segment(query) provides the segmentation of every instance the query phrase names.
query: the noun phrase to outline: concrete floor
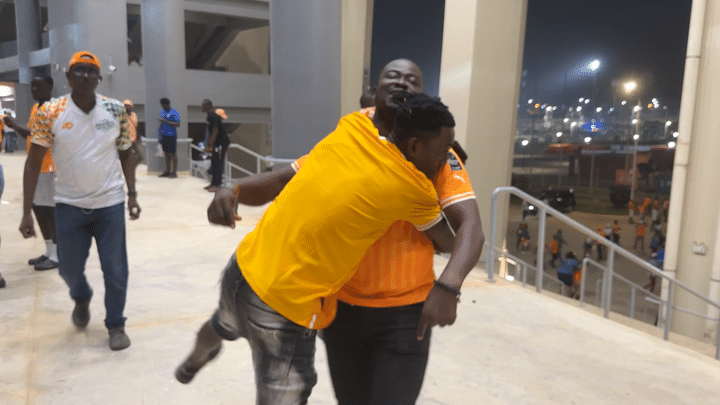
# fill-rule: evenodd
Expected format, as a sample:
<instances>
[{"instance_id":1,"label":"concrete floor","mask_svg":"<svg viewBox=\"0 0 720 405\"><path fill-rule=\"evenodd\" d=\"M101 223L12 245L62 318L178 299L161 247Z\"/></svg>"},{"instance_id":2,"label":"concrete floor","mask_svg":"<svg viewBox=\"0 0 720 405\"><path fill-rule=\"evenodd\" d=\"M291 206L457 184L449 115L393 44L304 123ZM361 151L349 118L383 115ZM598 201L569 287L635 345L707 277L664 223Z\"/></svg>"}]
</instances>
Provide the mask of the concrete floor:
<instances>
[{"instance_id":1,"label":"concrete floor","mask_svg":"<svg viewBox=\"0 0 720 405\"><path fill-rule=\"evenodd\" d=\"M133 346L121 352L110 352L102 320L104 316L102 278L96 252L91 253L86 271L96 293L91 305L92 318L86 330L77 332L69 319L73 304L57 271L35 272L26 261L44 251L42 239L23 240L17 230L21 213L21 182L24 154L0 154L7 184L0 206L0 270L9 285L0 291L0 404L254 404L254 387L249 348L244 341L226 344L219 358L202 371L191 385L181 385L173 379L173 369L185 357L202 322L211 314L217 300L219 273L243 235L254 226L264 209L242 207L243 222L234 230L208 225L205 210L213 195L203 190L204 182L195 178L163 179L138 173L138 185L141 219L127 223L131 272L127 308L127 330ZM596 315L568 303L503 280L490 285L479 270L466 281L456 325L434 330L431 356L419 404L716 404L720 395L720 363L708 357ZM319 380L311 398L310 404L334 404L323 348L320 341L316 358Z\"/></svg>"}]
</instances>

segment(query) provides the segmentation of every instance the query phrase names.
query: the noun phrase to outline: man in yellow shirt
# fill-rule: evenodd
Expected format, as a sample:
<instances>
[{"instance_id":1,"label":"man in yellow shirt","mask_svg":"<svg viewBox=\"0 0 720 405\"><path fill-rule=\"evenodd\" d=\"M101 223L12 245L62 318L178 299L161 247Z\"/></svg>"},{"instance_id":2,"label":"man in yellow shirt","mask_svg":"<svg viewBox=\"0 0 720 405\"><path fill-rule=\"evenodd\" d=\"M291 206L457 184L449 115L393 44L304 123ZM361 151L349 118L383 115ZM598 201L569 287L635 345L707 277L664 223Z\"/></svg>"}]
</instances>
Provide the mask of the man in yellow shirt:
<instances>
[{"instance_id":1,"label":"man in yellow shirt","mask_svg":"<svg viewBox=\"0 0 720 405\"><path fill-rule=\"evenodd\" d=\"M232 305L221 304L212 321L205 324L199 333L195 349L177 371L175 376L182 382L189 382L197 371L220 350L221 337L230 340L242 336L250 340L256 367L259 403L284 403L280 396L292 403L304 403L316 381L313 360L315 330L327 326L335 316L337 291L353 275L354 269L367 249L396 220L405 220L426 232L447 251L452 243L450 231L440 219L437 195L430 180L445 164L452 141L454 121L444 105L426 95L413 95L400 107L395 126L385 137L379 127L387 128L380 109L373 120L358 112L343 118L334 132L318 144L308 156L303 166L268 209L258 226L240 245L235 258L241 272L232 260L223 280L223 294L251 296L237 300L240 311ZM445 282L438 281L437 301L452 302L451 311L432 311L426 325L445 325L454 322L458 285L452 286L454 274L449 271ZM397 107L403 85L386 92L383 103ZM276 337L279 329L295 331L291 344L283 337ZM248 323L247 318L257 318L258 308L262 308L263 326L259 334L256 319ZM270 343L263 339L272 335L278 341ZM294 351L284 352L286 344L296 347ZM235 285L235 291L227 291L227 285ZM399 72L383 72L391 77ZM282 369L282 378L276 374Z\"/></svg>"}]
</instances>

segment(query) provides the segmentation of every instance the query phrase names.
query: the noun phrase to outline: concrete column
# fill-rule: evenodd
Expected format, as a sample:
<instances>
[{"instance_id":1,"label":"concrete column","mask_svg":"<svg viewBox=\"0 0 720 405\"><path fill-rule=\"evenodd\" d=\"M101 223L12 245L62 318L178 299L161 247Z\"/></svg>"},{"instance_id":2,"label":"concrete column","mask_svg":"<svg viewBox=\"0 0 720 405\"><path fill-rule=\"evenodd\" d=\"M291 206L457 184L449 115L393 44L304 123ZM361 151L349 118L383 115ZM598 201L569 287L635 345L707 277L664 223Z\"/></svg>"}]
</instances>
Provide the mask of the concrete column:
<instances>
[{"instance_id":1,"label":"concrete column","mask_svg":"<svg viewBox=\"0 0 720 405\"><path fill-rule=\"evenodd\" d=\"M342 35L341 22L343 1L308 0L304 1L270 1L272 117L273 156L280 158L296 158L306 153L320 140L334 129L341 114L341 42ZM359 93L361 82L356 85Z\"/></svg>"},{"instance_id":2,"label":"concrete column","mask_svg":"<svg viewBox=\"0 0 720 405\"><path fill-rule=\"evenodd\" d=\"M127 12L125 3L112 0L73 0L69 1L48 1L49 44L51 51L51 70L55 85L54 95L62 95L70 93L65 73L68 61L75 52L83 50L90 51L98 57L102 66L102 81L96 91L106 96L122 100L128 96L127 31ZM110 66L116 67L115 71L111 73Z\"/></svg>"},{"instance_id":3,"label":"concrete column","mask_svg":"<svg viewBox=\"0 0 720 405\"><path fill-rule=\"evenodd\" d=\"M372 12L373 0L342 0L342 23L341 88L341 114L345 115L359 109L359 99L363 92L363 82L364 66L369 67L369 57L366 64L366 49L370 46L372 24L368 24L368 17Z\"/></svg>"},{"instance_id":4,"label":"concrete column","mask_svg":"<svg viewBox=\"0 0 720 405\"><path fill-rule=\"evenodd\" d=\"M456 120L455 137L468 153L467 169L473 184L485 230L490 219L491 195L494 188L510 185L511 177L513 146L515 137L516 109L519 91L527 5L526 0L515 1L497 0L446 0L439 93L442 101L448 105ZM507 197L499 205L498 224L505 224L507 220ZM500 225L495 240L504 241L505 229Z\"/></svg>"},{"instance_id":5,"label":"concrete column","mask_svg":"<svg viewBox=\"0 0 720 405\"><path fill-rule=\"evenodd\" d=\"M29 53L36 50L40 49L41 42L40 21L40 12L38 2L34 0L15 0L15 17L17 37L18 59L18 83L15 88L16 95L15 98L16 111L18 122L24 124L29 116L34 101L30 94L30 83L33 76L33 72L29 65ZM21 148L23 143L19 138L17 146Z\"/></svg>"},{"instance_id":6,"label":"concrete column","mask_svg":"<svg viewBox=\"0 0 720 405\"><path fill-rule=\"evenodd\" d=\"M720 69L720 39L715 34L720 28L720 0L699 0L693 2L679 125L679 133L673 175L665 268L667 273L696 291L716 301L720 300L720 254L718 240L718 225L720 221L720 190L707 185L716 184L720 174L720 167L717 163L717 152L720 148L720 139L716 134L717 110L720 106L717 95L720 90L720 83L713 78ZM714 342L717 323L679 311L674 311L672 315L672 330L696 339ZM717 312L702 301L676 288L674 306L705 315L717 316ZM667 295L667 283L663 283L663 295Z\"/></svg>"},{"instance_id":7,"label":"concrete column","mask_svg":"<svg viewBox=\"0 0 720 405\"><path fill-rule=\"evenodd\" d=\"M156 156L152 149L155 145L159 124L156 119L161 109L159 101L163 96L171 100L171 106L179 112L182 123L178 129L178 171L189 171L188 112L185 85L186 58L185 51L185 24L183 2L179 0L143 0L141 6L142 41L143 47L143 64L145 73L146 93L145 114L145 134L149 141L150 150L147 155L149 172L161 172L165 170L164 158ZM200 104L201 100L193 100L194 105Z\"/></svg>"}]
</instances>

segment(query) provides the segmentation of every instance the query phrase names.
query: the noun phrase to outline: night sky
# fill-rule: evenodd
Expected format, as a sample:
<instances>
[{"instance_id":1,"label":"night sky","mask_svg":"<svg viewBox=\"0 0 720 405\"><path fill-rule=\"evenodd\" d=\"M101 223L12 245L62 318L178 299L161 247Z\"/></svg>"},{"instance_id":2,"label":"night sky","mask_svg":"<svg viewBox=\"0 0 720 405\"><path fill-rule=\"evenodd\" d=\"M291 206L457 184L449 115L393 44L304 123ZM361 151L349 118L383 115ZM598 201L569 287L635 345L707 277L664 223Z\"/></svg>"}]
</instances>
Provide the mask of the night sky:
<instances>
[{"instance_id":1,"label":"night sky","mask_svg":"<svg viewBox=\"0 0 720 405\"><path fill-rule=\"evenodd\" d=\"M526 73L521 97L531 97L542 103L560 104L583 97L590 97L594 81L587 64L597 58L603 63L597 72L596 87L599 101L605 104L613 102L614 94L612 82L622 83L633 77L641 83L641 96L644 104L656 96L662 104L678 106L680 100L691 5L691 0L529 0L523 66ZM616 101L627 98L617 89ZM567 101L563 100L563 94L567 94Z\"/></svg>"}]
</instances>

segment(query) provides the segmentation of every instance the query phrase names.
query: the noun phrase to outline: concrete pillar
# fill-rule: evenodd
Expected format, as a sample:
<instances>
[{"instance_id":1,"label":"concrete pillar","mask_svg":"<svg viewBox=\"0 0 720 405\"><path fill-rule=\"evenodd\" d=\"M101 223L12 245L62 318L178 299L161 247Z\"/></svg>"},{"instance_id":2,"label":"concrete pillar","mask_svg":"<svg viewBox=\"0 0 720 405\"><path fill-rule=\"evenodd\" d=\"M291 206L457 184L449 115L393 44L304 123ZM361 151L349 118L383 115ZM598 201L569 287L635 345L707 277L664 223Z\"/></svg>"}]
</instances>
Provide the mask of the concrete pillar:
<instances>
[{"instance_id":1,"label":"concrete pillar","mask_svg":"<svg viewBox=\"0 0 720 405\"><path fill-rule=\"evenodd\" d=\"M125 3L112 0L74 0L70 1L48 1L49 44L51 52L52 74L55 84L55 96L71 93L64 73L70 58L77 51L86 50L92 52L100 59L102 80L96 91L106 96L122 100L128 96L127 29L127 12ZM117 67L113 73L110 69L111 65Z\"/></svg>"},{"instance_id":2,"label":"concrete pillar","mask_svg":"<svg viewBox=\"0 0 720 405\"><path fill-rule=\"evenodd\" d=\"M520 86L520 78L527 9L527 0L512 1L500 0L446 0L439 94L443 102L448 105L456 120L455 137L469 155L467 168L475 191L486 233L489 225L492 191L497 187L510 185L511 177L513 146L515 136L516 108ZM507 197L499 205L498 224L505 224L507 220ZM504 241L505 229L500 225L495 240Z\"/></svg>"},{"instance_id":3,"label":"concrete pillar","mask_svg":"<svg viewBox=\"0 0 720 405\"><path fill-rule=\"evenodd\" d=\"M40 11L38 2L35 0L15 0L15 17L17 37L18 59L18 83L15 87L15 100L17 119L19 123L25 124L30 113L34 101L30 94L30 83L33 76L33 72L29 65L29 53L36 50L40 49L41 42L40 21ZM22 148L21 144L25 144L18 139L18 148Z\"/></svg>"},{"instance_id":4,"label":"concrete pillar","mask_svg":"<svg viewBox=\"0 0 720 405\"><path fill-rule=\"evenodd\" d=\"M373 0L342 0L342 24L341 87L341 114L345 115L359 109L359 100L364 90L363 86L364 66L369 67L369 56L366 52L370 45L372 24L368 24L368 18L372 21Z\"/></svg>"},{"instance_id":5,"label":"concrete pillar","mask_svg":"<svg viewBox=\"0 0 720 405\"><path fill-rule=\"evenodd\" d=\"M308 152L320 140L334 129L341 114L341 51L354 49L341 49L342 32L341 23L343 1L307 0L303 1L270 1L272 117L273 156L280 158L296 158ZM357 86L359 92L361 82Z\"/></svg>"},{"instance_id":6,"label":"concrete pillar","mask_svg":"<svg viewBox=\"0 0 720 405\"><path fill-rule=\"evenodd\" d=\"M172 108L177 110L181 118L181 124L177 131L178 141L178 171L189 171L188 102L186 98L185 85L186 58L185 51L185 22L183 2L179 0L143 0L141 6L142 41L143 47L143 65L145 73L146 93L145 114L145 134L148 139L149 152L147 156L148 172L161 172L165 170L164 158L156 156L154 150L159 124L156 119L161 109L159 100L164 97L170 99ZM195 104L200 104L201 100L193 100Z\"/></svg>"},{"instance_id":7,"label":"concrete pillar","mask_svg":"<svg viewBox=\"0 0 720 405\"><path fill-rule=\"evenodd\" d=\"M720 0L699 0L693 2L679 124L679 133L673 175L665 263L665 272L700 293L716 301L720 300L720 246L717 242L720 220L720 190L707 185L715 184L720 176L720 167L717 163L717 152L720 148L720 139L716 134L717 110L720 106L717 95L720 90L720 83L714 78L720 70L720 39L715 34L720 28ZM696 339L715 342L717 323L680 311L674 311L672 315L672 330ZM695 297L676 288L674 306L702 314L717 317L717 311ZM663 286L663 295L667 296L667 281Z\"/></svg>"}]
</instances>

